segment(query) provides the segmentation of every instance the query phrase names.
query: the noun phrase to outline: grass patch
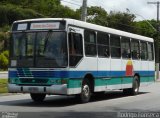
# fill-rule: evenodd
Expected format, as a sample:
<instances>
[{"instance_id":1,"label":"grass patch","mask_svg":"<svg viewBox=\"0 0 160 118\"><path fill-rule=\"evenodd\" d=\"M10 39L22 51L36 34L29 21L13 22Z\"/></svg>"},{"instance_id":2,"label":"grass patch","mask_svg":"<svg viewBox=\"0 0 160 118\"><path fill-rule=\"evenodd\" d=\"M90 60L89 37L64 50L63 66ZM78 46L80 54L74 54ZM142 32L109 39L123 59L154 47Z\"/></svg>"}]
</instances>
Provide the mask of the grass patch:
<instances>
[{"instance_id":1,"label":"grass patch","mask_svg":"<svg viewBox=\"0 0 160 118\"><path fill-rule=\"evenodd\" d=\"M0 79L0 94L3 93L8 93L7 84L8 84L8 80L6 79Z\"/></svg>"}]
</instances>

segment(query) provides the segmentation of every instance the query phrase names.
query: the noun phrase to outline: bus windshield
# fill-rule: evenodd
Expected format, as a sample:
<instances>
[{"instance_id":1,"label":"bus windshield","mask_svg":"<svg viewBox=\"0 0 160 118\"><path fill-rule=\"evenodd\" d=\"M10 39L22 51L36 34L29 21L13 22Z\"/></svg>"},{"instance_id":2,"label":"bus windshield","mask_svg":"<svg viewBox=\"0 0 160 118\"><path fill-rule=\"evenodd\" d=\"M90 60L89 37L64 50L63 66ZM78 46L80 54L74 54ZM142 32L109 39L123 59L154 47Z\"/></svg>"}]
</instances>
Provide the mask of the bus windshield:
<instances>
[{"instance_id":1,"label":"bus windshield","mask_svg":"<svg viewBox=\"0 0 160 118\"><path fill-rule=\"evenodd\" d=\"M17 66L24 66L22 67L26 66L21 63L26 63L24 62L33 63L32 66L35 67L54 67L52 68L59 67L66 67L67 65L67 42L65 37L66 33L61 31L62 32L55 32L49 31L47 32L29 32L13 33L12 37L13 43L13 48L11 52L12 52L12 58L16 59L18 62L17 61ZM28 62L29 61L31 62Z\"/></svg>"}]
</instances>

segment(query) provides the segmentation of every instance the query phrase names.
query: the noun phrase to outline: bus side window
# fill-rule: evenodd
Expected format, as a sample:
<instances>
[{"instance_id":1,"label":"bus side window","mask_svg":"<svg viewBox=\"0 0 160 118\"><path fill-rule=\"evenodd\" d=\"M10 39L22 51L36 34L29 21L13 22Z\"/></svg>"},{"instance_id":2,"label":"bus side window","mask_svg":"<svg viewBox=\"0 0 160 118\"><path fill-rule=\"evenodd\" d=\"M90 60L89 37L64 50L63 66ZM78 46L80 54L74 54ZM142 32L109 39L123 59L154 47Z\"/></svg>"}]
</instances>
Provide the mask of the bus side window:
<instances>
[{"instance_id":1,"label":"bus side window","mask_svg":"<svg viewBox=\"0 0 160 118\"><path fill-rule=\"evenodd\" d=\"M125 37L122 37L121 42L121 46L122 52L121 50L122 54L122 58L131 58L131 54L130 45L130 39Z\"/></svg>"},{"instance_id":2,"label":"bus side window","mask_svg":"<svg viewBox=\"0 0 160 118\"><path fill-rule=\"evenodd\" d=\"M110 35L110 43L111 53L111 57L114 58L120 58L121 56L121 51L120 40L120 36L116 35Z\"/></svg>"},{"instance_id":3,"label":"bus side window","mask_svg":"<svg viewBox=\"0 0 160 118\"><path fill-rule=\"evenodd\" d=\"M70 33L69 36L69 53L70 55L74 55L76 53L75 50L74 40L75 36L74 33Z\"/></svg>"},{"instance_id":4,"label":"bus side window","mask_svg":"<svg viewBox=\"0 0 160 118\"><path fill-rule=\"evenodd\" d=\"M147 60L148 59L147 46L147 42L145 42L141 41L141 59L143 60Z\"/></svg>"},{"instance_id":5,"label":"bus side window","mask_svg":"<svg viewBox=\"0 0 160 118\"><path fill-rule=\"evenodd\" d=\"M153 43L148 43L148 57L150 61L154 60L154 56L153 47Z\"/></svg>"},{"instance_id":6,"label":"bus side window","mask_svg":"<svg viewBox=\"0 0 160 118\"><path fill-rule=\"evenodd\" d=\"M97 38L98 52L98 56L100 57L104 57L102 58L106 57L109 57L110 56L109 49L109 35L107 33L99 32L97 34Z\"/></svg>"},{"instance_id":7,"label":"bus side window","mask_svg":"<svg viewBox=\"0 0 160 118\"><path fill-rule=\"evenodd\" d=\"M83 50L82 35L81 34L75 33L70 32L69 35L69 55L70 59L69 62L70 66L76 66L77 64L83 56Z\"/></svg>"},{"instance_id":8,"label":"bus side window","mask_svg":"<svg viewBox=\"0 0 160 118\"><path fill-rule=\"evenodd\" d=\"M97 55L96 42L96 33L94 31L90 30L85 30L84 33L85 48L85 52L86 56L91 56L89 57L93 56L96 56Z\"/></svg>"},{"instance_id":9,"label":"bus side window","mask_svg":"<svg viewBox=\"0 0 160 118\"><path fill-rule=\"evenodd\" d=\"M134 39L132 39L131 42L131 51L132 59L139 60L140 58L140 50L139 41Z\"/></svg>"}]
</instances>

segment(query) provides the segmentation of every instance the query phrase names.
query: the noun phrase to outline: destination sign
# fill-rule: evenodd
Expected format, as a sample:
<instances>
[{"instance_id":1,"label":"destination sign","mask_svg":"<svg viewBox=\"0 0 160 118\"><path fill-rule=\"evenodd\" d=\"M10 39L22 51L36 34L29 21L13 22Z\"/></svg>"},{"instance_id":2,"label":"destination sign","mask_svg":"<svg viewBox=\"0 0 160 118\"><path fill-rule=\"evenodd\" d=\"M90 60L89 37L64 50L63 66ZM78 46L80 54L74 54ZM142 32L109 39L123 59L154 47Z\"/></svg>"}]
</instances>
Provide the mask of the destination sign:
<instances>
[{"instance_id":1,"label":"destination sign","mask_svg":"<svg viewBox=\"0 0 160 118\"><path fill-rule=\"evenodd\" d=\"M31 23L30 29L32 30L36 30L47 29L59 29L60 24L61 23L57 22L50 23L52 22L48 23Z\"/></svg>"},{"instance_id":2,"label":"destination sign","mask_svg":"<svg viewBox=\"0 0 160 118\"><path fill-rule=\"evenodd\" d=\"M26 30L27 28L27 24L26 23L24 24L18 24L18 26L17 30Z\"/></svg>"}]
</instances>

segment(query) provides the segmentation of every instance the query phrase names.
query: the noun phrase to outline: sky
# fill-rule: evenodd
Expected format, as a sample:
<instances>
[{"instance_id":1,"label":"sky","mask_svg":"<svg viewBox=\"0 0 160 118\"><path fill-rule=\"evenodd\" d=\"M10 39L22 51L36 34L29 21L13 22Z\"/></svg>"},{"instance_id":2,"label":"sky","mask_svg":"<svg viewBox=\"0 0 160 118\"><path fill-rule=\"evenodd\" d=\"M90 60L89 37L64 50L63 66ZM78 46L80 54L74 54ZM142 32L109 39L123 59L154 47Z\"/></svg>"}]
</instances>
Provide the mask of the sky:
<instances>
[{"instance_id":1,"label":"sky","mask_svg":"<svg viewBox=\"0 0 160 118\"><path fill-rule=\"evenodd\" d=\"M146 2L156 2L159 0L87 0L87 5L90 6L100 6L106 10L108 14L111 11L117 11L126 12L128 11L125 9L129 9L130 13L135 14L136 18L137 21L142 20L148 20L155 19L156 21L157 17L157 5L155 4L149 4ZM84 0L61 0L61 2L62 4L67 6L75 10L76 9L77 9L82 5L82 1Z\"/></svg>"}]
</instances>

